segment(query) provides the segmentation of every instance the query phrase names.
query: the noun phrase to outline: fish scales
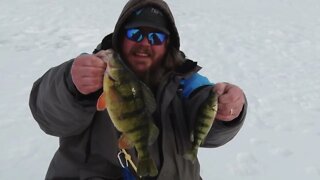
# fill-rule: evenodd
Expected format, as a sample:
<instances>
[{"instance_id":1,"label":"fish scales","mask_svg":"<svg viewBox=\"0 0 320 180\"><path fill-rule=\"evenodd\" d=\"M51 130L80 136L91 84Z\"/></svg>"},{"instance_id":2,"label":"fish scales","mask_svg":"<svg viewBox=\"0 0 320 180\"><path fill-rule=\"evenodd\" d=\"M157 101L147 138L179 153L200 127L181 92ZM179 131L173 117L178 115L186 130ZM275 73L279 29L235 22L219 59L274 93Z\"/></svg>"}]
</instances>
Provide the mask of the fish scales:
<instances>
[{"instance_id":1,"label":"fish scales","mask_svg":"<svg viewBox=\"0 0 320 180\"><path fill-rule=\"evenodd\" d=\"M103 95L99 98L97 106L98 110L100 109L106 108L111 119L116 129L122 133L122 134L119 140L119 148L130 148L128 147L123 147L127 142L135 147L138 157L137 174L140 176L156 176L158 173L155 163L151 157L147 147L155 142L159 134L159 130L153 121L152 113L155 111L156 105L154 96L150 89L138 79L135 76L126 66L122 61L119 56L111 50L107 50L104 52L106 56L104 59L107 64L107 67L103 82Z\"/></svg>"},{"instance_id":2,"label":"fish scales","mask_svg":"<svg viewBox=\"0 0 320 180\"><path fill-rule=\"evenodd\" d=\"M202 103L198 110L194 128L191 134L192 147L184 154L184 158L190 160L194 162L197 156L198 150L200 146L204 141L210 130L214 121L218 108L218 96L212 90L206 100Z\"/></svg>"}]
</instances>

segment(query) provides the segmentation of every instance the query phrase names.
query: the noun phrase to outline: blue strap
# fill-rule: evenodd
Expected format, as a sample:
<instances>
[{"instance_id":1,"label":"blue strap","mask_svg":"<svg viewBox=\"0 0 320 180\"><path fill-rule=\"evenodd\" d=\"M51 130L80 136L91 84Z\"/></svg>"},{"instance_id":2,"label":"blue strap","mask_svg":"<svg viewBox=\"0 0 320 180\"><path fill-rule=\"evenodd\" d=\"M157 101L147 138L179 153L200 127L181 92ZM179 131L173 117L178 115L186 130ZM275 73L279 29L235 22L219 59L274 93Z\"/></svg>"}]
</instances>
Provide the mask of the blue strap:
<instances>
[{"instance_id":1,"label":"blue strap","mask_svg":"<svg viewBox=\"0 0 320 180\"><path fill-rule=\"evenodd\" d=\"M136 178L129 168L129 164L127 159L125 157L125 153L124 155L125 150L120 150L117 156L120 164L122 168L122 170L123 180L136 180Z\"/></svg>"},{"instance_id":2,"label":"blue strap","mask_svg":"<svg viewBox=\"0 0 320 180\"><path fill-rule=\"evenodd\" d=\"M122 169L123 179L126 180L136 180L136 178L132 173L129 168L130 167L125 167L123 168Z\"/></svg>"},{"instance_id":3,"label":"blue strap","mask_svg":"<svg viewBox=\"0 0 320 180\"><path fill-rule=\"evenodd\" d=\"M208 78L201 75L197 73L195 73L190 77L186 79L182 79L180 82L180 86L181 84L183 88L182 95L184 98L188 98L191 93L196 89L202 86L211 85L215 84L213 83L211 83L208 79Z\"/></svg>"}]
</instances>

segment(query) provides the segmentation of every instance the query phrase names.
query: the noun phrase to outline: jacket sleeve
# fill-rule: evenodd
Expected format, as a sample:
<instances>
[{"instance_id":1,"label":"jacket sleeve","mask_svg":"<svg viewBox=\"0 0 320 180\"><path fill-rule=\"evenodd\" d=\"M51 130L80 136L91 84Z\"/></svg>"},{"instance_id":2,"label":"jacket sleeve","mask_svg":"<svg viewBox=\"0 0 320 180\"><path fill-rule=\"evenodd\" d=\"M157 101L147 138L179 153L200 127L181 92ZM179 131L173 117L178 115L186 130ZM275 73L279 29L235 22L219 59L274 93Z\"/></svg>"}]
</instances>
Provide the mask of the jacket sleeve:
<instances>
[{"instance_id":1,"label":"jacket sleeve","mask_svg":"<svg viewBox=\"0 0 320 180\"><path fill-rule=\"evenodd\" d=\"M226 122L215 119L215 120L206 138L204 144L203 142L202 147L218 147L223 145L230 141L230 140L234 138L241 128L244 122L246 114L247 108L247 102L245 102L245 104L241 113L237 118L229 122ZM190 114L189 113L190 121L190 127L194 127L194 122L196 118L196 111L200 106L203 101L208 97L209 93L212 89L212 86L208 86L204 87L200 87L197 91L196 89L196 93L191 96L190 99L186 105L187 109L187 110Z\"/></svg>"},{"instance_id":2,"label":"jacket sleeve","mask_svg":"<svg viewBox=\"0 0 320 180\"><path fill-rule=\"evenodd\" d=\"M71 79L70 70L73 60L71 60L50 69L40 78L34 83L30 94L29 105L34 118L38 123L41 129L48 134L60 137L65 137L78 134L88 127L91 122L96 111L95 105L97 97L97 92L86 96L77 91Z\"/></svg>"}]
</instances>

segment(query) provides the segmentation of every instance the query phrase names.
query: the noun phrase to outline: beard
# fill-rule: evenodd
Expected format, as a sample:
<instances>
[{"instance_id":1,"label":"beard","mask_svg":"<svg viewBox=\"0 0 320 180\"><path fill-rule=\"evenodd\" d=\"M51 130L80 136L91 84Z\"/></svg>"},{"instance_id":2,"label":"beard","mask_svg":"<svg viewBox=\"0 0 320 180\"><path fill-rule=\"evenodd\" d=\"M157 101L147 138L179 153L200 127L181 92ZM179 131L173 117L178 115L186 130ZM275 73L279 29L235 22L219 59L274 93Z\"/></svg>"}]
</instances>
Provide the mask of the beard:
<instances>
[{"instance_id":1,"label":"beard","mask_svg":"<svg viewBox=\"0 0 320 180\"><path fill-rule=\"evenodd\" d=\"M158 86L160 82L160 80L164 72L163 61L165 60L166 56L164 56L159 63L155 64L154 64L146 71L142 73L138 74L136 72L136 74L140 80L144 83L155 93ZM144 54L152 60L153 58L154 60L154 52L150 49L152 48L144 46L138 45L137 46L133 46L129 51L132 57L138 54ZM131 69L134 69L132 66Z\"/></svg>"}]
</instances>

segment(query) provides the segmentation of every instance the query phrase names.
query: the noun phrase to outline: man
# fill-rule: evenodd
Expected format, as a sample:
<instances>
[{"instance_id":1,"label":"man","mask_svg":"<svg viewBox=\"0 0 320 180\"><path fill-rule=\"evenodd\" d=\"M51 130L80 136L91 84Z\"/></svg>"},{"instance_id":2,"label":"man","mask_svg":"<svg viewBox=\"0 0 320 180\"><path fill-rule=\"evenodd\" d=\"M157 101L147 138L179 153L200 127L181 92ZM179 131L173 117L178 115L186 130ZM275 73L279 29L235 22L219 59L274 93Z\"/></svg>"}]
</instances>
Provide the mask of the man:
<instances>
[{"instance_id":1,"label":"man","mask_svg":"<svg viewBox=\"0 0 320 180\"><path fill-rule=\"evenodd\" d=\"M244 95L240 87L227 83L218 83L213 86L206 78L198 74L200 67L194 62L185 58L184 54L179 50L180 40L171 11L165 2L161 0L130 0L124 8L118 20L113 33L105 37L92 54L84 54L51 69L35 82L30 97L30 108L35 119L46 133L60 138L60 146L52 160L45 179L122 179L126 176L117 156L120 150L117 144L119 135L106 112L100 112L96 110L97 100L102 91L102 83L106 65L102 60L105 56L102 50L111 49L120 54L121 58L140 80L147 84L152 90L155 96L157 104L157 110L153 115L155 123L161 131L156 142L150 146L150 154L155 161L159 172L156 177L147 177L143 179L175 180L179 179L188 180L201 180L198 159L194 163L183 158L183 155L190 146L190 132L200 105L207 97L211 90L219 94L219 107L215 121L202 147L218 147L228 142L235 136L242 126L246 113L246 104ZM132 157L136 162L136 155L134 149L128 149Z\"/></svg>"}]
</instances>

